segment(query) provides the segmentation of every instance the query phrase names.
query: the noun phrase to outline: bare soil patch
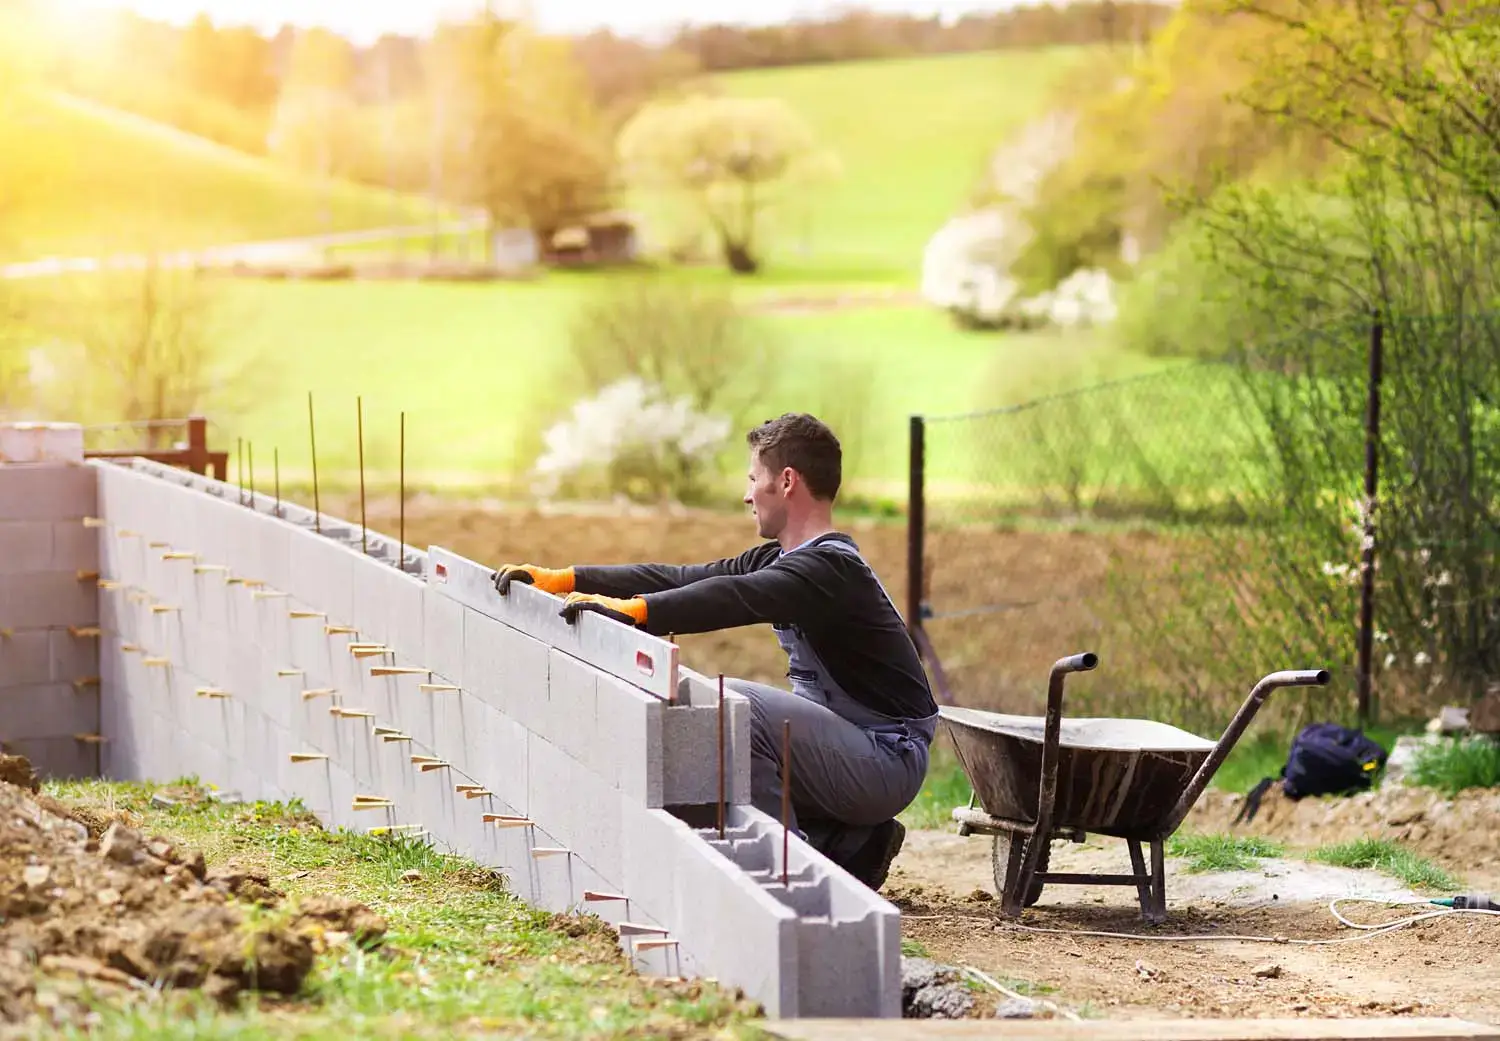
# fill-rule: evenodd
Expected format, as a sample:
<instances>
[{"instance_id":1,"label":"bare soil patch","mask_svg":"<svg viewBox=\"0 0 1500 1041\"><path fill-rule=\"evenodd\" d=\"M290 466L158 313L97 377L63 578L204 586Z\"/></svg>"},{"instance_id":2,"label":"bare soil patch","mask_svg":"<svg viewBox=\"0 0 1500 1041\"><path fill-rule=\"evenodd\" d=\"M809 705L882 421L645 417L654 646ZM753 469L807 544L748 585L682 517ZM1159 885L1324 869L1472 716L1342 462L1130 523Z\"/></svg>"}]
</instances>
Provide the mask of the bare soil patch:
<instances>
[{"instance_id":1,"label":"bare soil patch","mask_svg":"<svg viewBox=\"0 0 1500 1041\"><path fill-rule=\"evenodd\" d=\"M1500 935L1500 925L1489 919L1466 915L1428 921L1368 940L1321 946L1211 939L1167 940L1162 937L1266 936L1305 939L1344 939L1356 934L1330 916L1326 902L1339 892L1394 898L1412 895L1396 882L1371 872L1348 871L1291 860L1265 860L1257 871L1193 875L1169 858L1167 886L1169 921L1154 929L1141 921L1132 890L1115 887L1060 886L1049 888L1020 921L1026 926L1063 930L1062 935L1021 931L1001 915L992 884L989 839L934 832L911 832L885 892L903 911L903 938L916 942L937 961L976 967L1015 990L1032 993L1086 1016L1142 1018L1165 1015L1214 1017L1455 1016L1482 1021L1500 1021L1500 997L1480 982ZM1119 871L1128 863L1122 842L1091 839L1088 844L1055 843L1051 866L1058 871ZM1411 912L1353 903L1341 909L1357 921L1385 922ZM1126 933L1130 939L1078 936L1080 930Z\"/></svg>"},{"instance_id":2,"label":"bare soil patch","mask_svg":"<svg viewBox=\"0 0 1500 1041\"><path fill-rule=\"evenodd\" d=\"M231 869L209 871L202 854L147 835L116 819L94 833L69 806L21 786L0 782L0 1034L45 1025L84 1024L92 1021L91 1003L97 998L158 1002L166 991L196 989L228 1005L244 990L295 995L324 945L354 937L370 944L380 940L386 925L362 905L323 897L292 908L280 908L282 897L263 876ZM249 904L272 910L251 920ZM24 776L14 767L8 776Z\"/></svg>"}]
</instances>

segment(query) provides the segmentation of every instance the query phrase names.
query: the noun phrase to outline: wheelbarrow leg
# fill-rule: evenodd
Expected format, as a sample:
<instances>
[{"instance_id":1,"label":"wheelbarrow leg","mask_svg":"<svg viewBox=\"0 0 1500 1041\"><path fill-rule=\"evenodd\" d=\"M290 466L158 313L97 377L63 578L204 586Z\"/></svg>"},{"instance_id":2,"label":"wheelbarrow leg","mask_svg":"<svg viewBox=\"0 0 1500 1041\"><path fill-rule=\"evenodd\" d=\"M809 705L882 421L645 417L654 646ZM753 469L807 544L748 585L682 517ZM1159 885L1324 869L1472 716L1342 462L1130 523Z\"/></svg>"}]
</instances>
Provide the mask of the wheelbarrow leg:
<instances>
[{"instance_id":1,"label":"wheelbarrow leg","mask_svg":"<svg viewBox=\"0 0 1500 1041\"><path fill-rule=\"evenodd\" d=\"M1020 917L1024 908L1024 889L1019 883L1026 845L1025 836L1018 832L1012 832L1010 836L1008 856L1004 884L1002 892L1002 911L1009 917Z\"/></svg>"},{"instance_id":2,"label":"wheelbarrow leg","mask_svg":"<svg viewBox=\"0 0 1500 1041\"><path fill-rule=\"evenodd\" d=\"M1142 916L1149 920L1153 898L1151 877L1148 873L1139 841L1135 839L1127 839L1127 846L1136 883Z\"/></svg>"},{"instance_id":3,"label":"wheelbarrow leg","mask_svg":"<svg viewBox=\"0 0 1500 1041\"><path fill-rule=\"evenodd\" d=\"M1160 839L1153 839L1150 844L1152 865L1152 881L1151 885L1152 905L1144 917L1152 924L1163 924L1166 920L1164 841Z\"/></svg>"}]
</instances>

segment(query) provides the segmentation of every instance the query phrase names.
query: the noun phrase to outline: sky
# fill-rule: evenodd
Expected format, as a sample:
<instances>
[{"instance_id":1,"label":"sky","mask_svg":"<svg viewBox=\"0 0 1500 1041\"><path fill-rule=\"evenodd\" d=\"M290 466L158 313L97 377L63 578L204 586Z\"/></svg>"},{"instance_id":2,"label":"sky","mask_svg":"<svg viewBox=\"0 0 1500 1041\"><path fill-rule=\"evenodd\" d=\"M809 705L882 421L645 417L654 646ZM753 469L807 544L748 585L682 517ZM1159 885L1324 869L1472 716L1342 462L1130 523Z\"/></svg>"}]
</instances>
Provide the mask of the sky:
<instances>
[{"instance_id":1,"label":"sky","mask_svg":"<svg viewBox=\"0 0 1500 1041\"><path fill-rule=\"evenodd\" d=\"M82 14L94 8L128 7L150 17L182 23L206 11L217 23L250 24L270 31L284 23L327 26L363 44L386 32L422 34L440 17L483 7L482 0L53 0ZM846 5L828 0L520 0L542 30L550 32L581 32L602 26L633 35L655 35L683 22L775 23L795 18L835 14ZM968 11L1004 9L1016 5L1014 0L861 0L858 6L873 10L957 16ZM494 0L496 12L515 11L518 0Z\"/></svg>"}]
</instances>

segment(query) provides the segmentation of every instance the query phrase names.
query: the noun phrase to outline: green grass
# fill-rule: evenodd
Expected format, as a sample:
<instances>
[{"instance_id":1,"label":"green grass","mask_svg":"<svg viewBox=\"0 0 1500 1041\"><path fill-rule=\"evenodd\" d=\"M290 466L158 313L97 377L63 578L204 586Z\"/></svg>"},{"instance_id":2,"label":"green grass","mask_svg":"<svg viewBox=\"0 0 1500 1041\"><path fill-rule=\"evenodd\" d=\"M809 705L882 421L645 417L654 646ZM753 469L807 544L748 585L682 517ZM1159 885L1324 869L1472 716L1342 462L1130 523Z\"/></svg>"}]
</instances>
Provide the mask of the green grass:
<instances>
[{"instance_id":1,"label":"green grass","mask_svg":"<svg viewBox=\"0 0 1500 1041\"><path fill-rule=\"evenodd\" d=\"M47 255L74 256L196 247L424 221L427 209L412 200L344 182L320 182L274 162L251 156L137 117L105 115L56 95L34 93L17 104L8 134L24 133L25 185L6 221L2 257L22 260Z\"/></svg>"},{"instance_id":2,"label":"green grass","mask_svg":"<svg viewBox=\"0 0 1500 1041\"><path fill-rule=\"evenodd\" d=\"M907 828L930 829L949 829L954 827L951 816L952 809L968 804L972 788L948 740L939 740L932 744L927 777L915 800L898 817Z\"/></svg>"},{"instance_id":3,"label":"green grass","mask_svg":"<svg viewBox=\"0 0 1500 1041\"><path fill-rule=\"evenodd\" d=\"M1454 738L1420 750L1412 765L1411 780L1418 785L1438 789L1452 795L1468 789L1500 787L1500 741L1485 736L1466 739Z\"/></svg>"},{"instance_id":4,"label":"green grass","mask_svg":"<svg viewBox=\"0 0 1500 1041\"><path fill-rule=\"evenodd\" d=\"M1341 867L1377 870L1392 876L1416 889L1451 891L1459 889L1459 881L1437 865L1392 841L1384 839L1365 838L1351 842L1322 846L1308 854L1309 859Z\"/></svg>"},{"instance_id":5,"label":"green grass","mask_svg":"<svg viewBox=\"0 0 1500 1041\"><path fill-rule=\"evenodd\" d=\"M298 999L224 1011L190 994L132 1011L108 1010L89 1038L406 1037L430 1038L497 1034L556 1037L677 1036L686 1031L750 1036L750 1009L713 985L653 986L611 954L614 939L607 929L571 936L552 915L532 909L506 892L495 874L409 839L391 840L306 826L296 806L199 804L162 809L149 806L152 786L83 782L48 785L59 798L131 810L143 817L142 830L203 850L210 865L227 861L263 871L293 901L305 893L334 894L361 901L386 918L390 930L378 953L345 946L322 954ZM408 869L421 872L416 882L401 879Z\"/></svg>"},{"instance_id":6,"label":"green grass","mask_svg":"<svg viewBox=\"0 0 1500 1041\"><path fill-rule=\"evenodd\" d=\"M854 62L737 72L718 77L723 89L734 96L780 97L793 106L841 161L840 181L811 189L776 216L770 264L800 268L832 267L865 270L873 277L910 279L920 271L922 251L928 239L967 198L979 183L987 159L1006 138L1045 110L1053 86L1089 52L1074 47Z\"/></svg>"},{"instance_id":7,"label":"green grass","mask_svg":"<svg viewBox=\"0 0 1500 1041\"><path fill-rule=\"evenodd\" d=\"M1187 870L1194 873L1245 870L1255 867L1258 858L1284 856L1286 847L1279 843L1262 837L1177 833L1170 837L1166 845L1166 853L1171 856L1189 859Z\"/></svg>"},{"instance_id":8,"label":"green grass","mask_svg":"<svg viewBox=\"0 0 1500 1041\"><path fill-rule=\"evenodd\" d=\"M407 473L413 480L441 486L499 483L536 457L542 430L580 394L566 347L570 315L596 282L592 276L555 274L532 283L484 285L232 282L224 284L219 321L227 354L252 363L243 378L226 382L209 407L221 444L244 436L264 460L278 446L288 479L308 477L307 392L314 392L317 405L320 478L352 477L357 465L355 397L364 398L366 469L393 477L398 463L398 412L407 412ZM1147 369L1159 363L1115 350L1105 335L1084 332L1001 335L965 334L932 309L879 307L811 314L762 315L761 332L781 346L783 357L755 402L766 416L782 410L809 410L828 417L848 445L845 464L852 491L863 484L903 497L906 477L908 416L914 412L948 412L1020 402L1068 380L1083 384L1115 371ZM969 473L967 453L985 451L984 443L958 444L934 460L934 480Z\"/></svg>"}]
</instances>

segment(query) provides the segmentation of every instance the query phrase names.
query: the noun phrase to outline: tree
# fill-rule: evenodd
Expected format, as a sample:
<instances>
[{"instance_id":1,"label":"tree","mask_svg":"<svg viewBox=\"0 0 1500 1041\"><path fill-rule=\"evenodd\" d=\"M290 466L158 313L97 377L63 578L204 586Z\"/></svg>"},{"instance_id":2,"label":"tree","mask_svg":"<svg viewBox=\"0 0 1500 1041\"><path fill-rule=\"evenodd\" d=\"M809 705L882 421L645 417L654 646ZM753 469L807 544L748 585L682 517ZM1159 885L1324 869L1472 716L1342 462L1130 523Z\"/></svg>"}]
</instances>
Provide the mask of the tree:
<instances>
[{"instance_id":1,"label":"tree","mask_svg":"<svg viewBox=\"0 0 1500 1041\"><path fill-rule=\"evenodd\" d=\"M29 317L32 329L49 344L51 368L59 375L37 391L52 409L85 419L144 421L179 418L214 408L240 408L274 388L275 376L263 361L249 356L240 344L231 349L226 338L232 325L226 299L215 291L211 276L189 269L167 267L152 255L140 269L62 281L33 301Z\"/></svg>"},{"instance_id":2,"label":"tree","mask_svg":"<svg viewBox=\"0 0 1500 1041\"><path fill-rule=\"evenodd\" d=\"M178 46L177 81L188 89L217 98L241 111L248 112L265 111L277 98L277 83L273 72L271 42L250 27L215 27L207 15L199 14L183 33Z\"/></svg>"},{"instance_id":3,"label":"tree","mask_svg":"<svg viewBox=\"0 0 1500 1041\"><path fill-rule=\"evenodd\" d=\"M317 28L300 31L295 38L272 125L269 142L271 153L301 168L329 177L343 171L349 163L338 146L340 131L354 112L353 92L355 69L353 50L346 40L327 30Z\"/></svg>"},{"instance_id":4,"label":"tree","mask_svg":"<svg viewBox=\"0 0 1500 1041\"><path fill-rule=\"evenodd\" d=\"M1241 494L1254 525L1206 540L1197 616L1171 619L1153 637L1196 643L1183 658L1232 660L1286 647L1310 648L1340 672L1353 664L1358 588L1368 574L1375 587L1377 670L1385 669L1381 701L1394 712L1432 712L1435 695L1449 701L1480 692L1500 663L1500 285L1500 125L1495 118L1495 84L1500 81L1500 20L1466 5L1451 8L1407 0L1351 5L1279 0L1274 4L1235 2L1229 9L1263 34L1254 65L1232 102L1292 132L1313 136L1331 155L1325 168L1294 183L1243 180L1204 199L1195 223L1204 240L1203 260L1223 283L1210 307L1233 318L1243 398L1260 440L1253 448L1258 471ZM1363 486L1370 362L1378 322L1383 362L1378 492L1367 499ZM1411 696L1404 706L1394 702L1402 686Z\"/></svg>"},{"instance_id":5,"label":"tree","mask_svg":"<svg viewBox=\"0 0 1500 1041\"><path fill-rule=\"evenodd\" d=\"M836 170L834 156L820 147L811 128L790 106L778 99L699 96L645 107L622 130L618 146L627 176L640 187L662 189L688 197L715 233L726 265L735 273L748 274L759 270L762 220L779 195Z\"/></svg>"},{"instance_id":6,"label":"tree","mask_svg":"<svg viewBox=\"0 0 1500 1041\"><path fill-rule=\"evenodd\" d=\"M428 62L435 136L434 176L444 197L481 207L494 227L506 224L528 227L545 246L557 231L607 208L614 196L614 157L608 145L607 128L568 41L538 35L524 26L487 17L475 22L442 26L430 44Z\"/></svg>"}]
</instances>

